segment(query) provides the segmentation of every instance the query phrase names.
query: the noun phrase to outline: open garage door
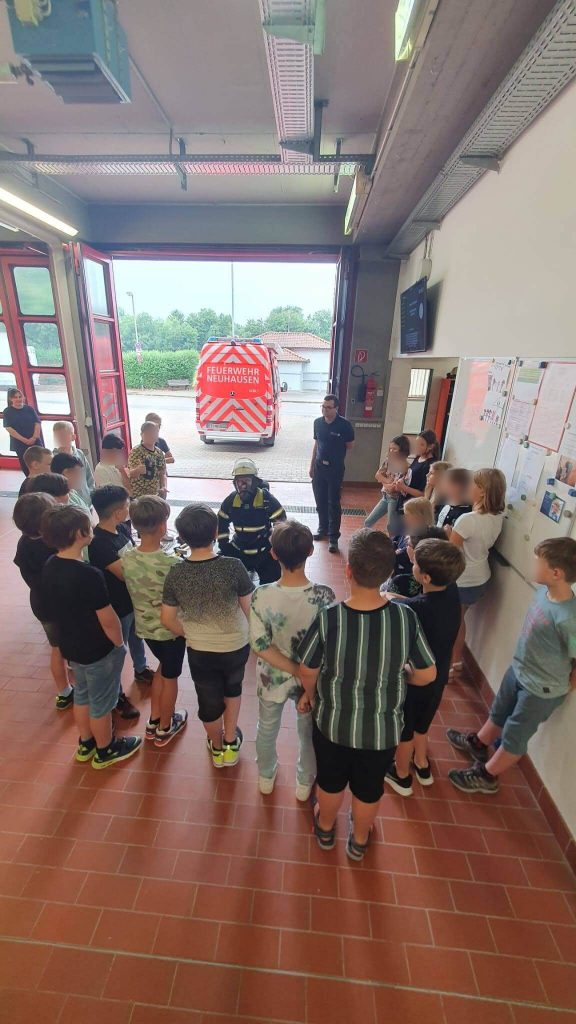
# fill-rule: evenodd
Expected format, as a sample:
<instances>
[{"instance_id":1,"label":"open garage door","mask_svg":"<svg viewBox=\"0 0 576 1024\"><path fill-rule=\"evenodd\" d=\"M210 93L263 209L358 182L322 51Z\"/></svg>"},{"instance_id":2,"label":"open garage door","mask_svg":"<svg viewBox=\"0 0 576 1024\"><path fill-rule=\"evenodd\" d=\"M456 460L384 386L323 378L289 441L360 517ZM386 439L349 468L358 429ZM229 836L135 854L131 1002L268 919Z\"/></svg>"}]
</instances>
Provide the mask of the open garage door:
<instances>
[{"instance_id":1,"label":"open garage door","mask_svg":"<svg viewBox=\"0 0 576 1024\"><path fill-rule=\"evenodd\" d=\"M79 307L81 315L83 343L86 360L96 443L99 450L103 434L113 432L122 437L128 450L131 445L127 403L112 263L111 257L82 244L75 244L74 253Z\"/></svg>"}]
</instances>

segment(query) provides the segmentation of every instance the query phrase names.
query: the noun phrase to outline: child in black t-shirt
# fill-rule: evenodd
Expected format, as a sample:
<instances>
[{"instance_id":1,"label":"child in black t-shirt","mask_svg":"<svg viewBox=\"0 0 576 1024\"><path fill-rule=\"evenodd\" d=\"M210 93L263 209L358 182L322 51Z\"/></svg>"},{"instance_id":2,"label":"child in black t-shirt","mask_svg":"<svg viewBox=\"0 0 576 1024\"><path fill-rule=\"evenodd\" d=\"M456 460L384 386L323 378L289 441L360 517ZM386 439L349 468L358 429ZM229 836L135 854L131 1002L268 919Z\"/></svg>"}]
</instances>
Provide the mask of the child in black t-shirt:
<instances>
[{"instance_id":1,"label":"child in black t-shirt","mask_svg":"<svg viewBox=\"0 0 576 1024\"><path fill-rule=\"evenodd\" d=\"M57 630L60 653L71 665L75 675L74 714L79 733L79 742L75 757L81 763L92 761L93 768L102 769L134 755L143 741L138 737L114 738L111 714L118 701L119 681L125 653L120 622L111 605L103 574L82 560L82 552L92 539L92 528L89 515L77 506L52 506L42 516L42 536L46 545L58 552L45 563L41 581L42 599Z\"/></svg>"},{"instance_id":2,"label":"child in black t-shirt","mask_svg":"<svg viewBox=\"0 0 576 1024\"><path fill-rule=\"evenodd\" d=\"M452 652L460 626L461 613L459 596L456 581L464 570L465 560L461 550L445 540L425 539L418 542L414 550L413 576L422 585L422 594L404 600L417 615L435 659L437 674L434 682L424 687L413 686L408 683L404 708L404 726L400 742L396 750L395 763L386 774L386 780L393 790L403 796L412 795L412 775L410 769L412 763L417 780L423 786L433 785L433 779L428 758L428 732L441 702L444 688L448 680Z\"/></svg>"},{"instance_id":3,"label":"child in black t-shirt","mask_svg":"<svg viewBox=\"0 0 576 1024\"><path fill-rule=\"evenodd\" d=\"M56 553L54 549L46 545L41 536L41 520L44 513L56 503L55 498L46 493L27 493L17 500L13 512L13 521L22 534L18 542L14 561L30 591L30 604L32 612L42 626L51 648L50 669L57 689L56 702L56 710L66 710L73 706L73 688L70 682L67 665L59 650L57 632L53 623L48 621L48 613L42 600L41 587L41 576L44 565L51 556ZM25 454L34 449L30 448Z\"/></svg>"},{"instance_id":4,"label":"child in black t-shirt","mask_svg":"<svg viewBox=\"0 0 576 1024\"><path fill-rule=\"evenodd\" d=\"M470 490L472 482L472 474L466 468L452 468L446 471L443 480L443 491L446 498L446 503L437 515L437 525L445 529L446 535L450 532L447 528L452 528L459 517L464 514L472 511L472 506L470 502Z\"/></svg>"},{"instance_id":5,"label":"child in black t-shirt","mask_svg":"<svg viewBox=\"0 0 576 1024\"><path fill-rule=\"evenodd\" d=\"M147 666L144 642L135 632L133 604L123 576L122 553L133 545L122 528L129 515L129 495L126 487L109 484L92 491L93 506L98 516L98 525L94 528L92 540L88 547L88 556L90 563L100 569L103 573L110 596L110 602L120 620L124 641L128 646L133 664L135 682L150 684L154 677L153 671ZM118 709L122 716L129 718L137 717L139 713L122 692Z\"/></svg>"}]
</instances>

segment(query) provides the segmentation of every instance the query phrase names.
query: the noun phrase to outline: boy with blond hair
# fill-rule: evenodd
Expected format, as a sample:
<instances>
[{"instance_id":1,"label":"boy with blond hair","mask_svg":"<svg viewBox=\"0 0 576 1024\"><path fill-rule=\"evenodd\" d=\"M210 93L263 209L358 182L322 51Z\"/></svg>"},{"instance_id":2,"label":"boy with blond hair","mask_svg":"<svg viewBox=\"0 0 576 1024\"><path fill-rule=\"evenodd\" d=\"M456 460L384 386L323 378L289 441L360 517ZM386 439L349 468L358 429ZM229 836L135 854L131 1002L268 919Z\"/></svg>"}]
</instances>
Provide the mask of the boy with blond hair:
<instances>
[{"instance_id":1,"label":"boy with blond hair","mask_svg":"<svg viewBox=\"0 0 576 1024\"><path fill-rule=\"evenodd\" d=\"M489 717L478 732L463 733L453 729L447 730L447 738L454 747L473 760L472 768L449 771L449 779L455 787L464 792L498 793L500 776L516 764L527 751L528 742L538 729L565 700L570 691L576 689L576 598L571 587L576 580L576 540L566 537L544 540L536 546L533 578L537 586L536 594L527 612L513 658L492 704ZM492 753L489 748L499 739L501 744Z\"/></svg>"},{"instance_id":2,"label":"boy with blond hair","mask_svg":"<svg viewBox=\"0 0 576 1024\"><path fill-rule=\"evenodd\" d=\"M56 421L53 426L54 450L54 455L61 453L72 455L79 459L82 466L82 477L77 490L86 505L90 508L91 502L91 492L95 485L94 478L90 464L82 449L78 448L75 443L75 432L73 424L68 421Z\"/></svg>"},{"instance_id":3,"label":"boy with blond hair","mask_svg":"<svg viewBox=\"0 0 576 1024\"><path fill-rule=\"evenodd\" d=\"M313 554L313 536L308 527L294 520L289 520L276 525L271 538L272 558L280 564L282 572L280 581L260 586L252 596L250 615L250 640L252 648L257 654L257 693L259 700L259 718L257 727L256 750L259 775L259 789L262 794L270 794L273 790L278 768L276 744L285 705L290 699L297 704L303 692L297 659L298 645L321 609L330 606L335 600L334 592L327 586L311 583L305 572L307 559ZM304 803L309 797L316 773L316 764L312 740L312 717L310 711L297 714L299 749L296 771L296 798Z\"/></svg>"},{"instance_id":4,"label":"boy with blond hair","mask_svg":"<svg viewBox=\"0 0 576 1024\"><path fill-rule=\"evenodd\" d=\"M150 495L132 500L129 508L132 524L140 538L140 547L127 547L122 554L122 570L134 609L136 633L146 644L159 662L152 684L150 716L146 726L146 739L154 742L156 747L163 747L172 741L186 726L188 717L187 710L175 711L178 693L178 680L181 673L186 646L184 636L176 636L161 623L162 598L165 579L171 568L179 563L181 559L162 550L161 541L165 534L171 509L166 501L158 496Z\"/></svg>"}]
</instances>

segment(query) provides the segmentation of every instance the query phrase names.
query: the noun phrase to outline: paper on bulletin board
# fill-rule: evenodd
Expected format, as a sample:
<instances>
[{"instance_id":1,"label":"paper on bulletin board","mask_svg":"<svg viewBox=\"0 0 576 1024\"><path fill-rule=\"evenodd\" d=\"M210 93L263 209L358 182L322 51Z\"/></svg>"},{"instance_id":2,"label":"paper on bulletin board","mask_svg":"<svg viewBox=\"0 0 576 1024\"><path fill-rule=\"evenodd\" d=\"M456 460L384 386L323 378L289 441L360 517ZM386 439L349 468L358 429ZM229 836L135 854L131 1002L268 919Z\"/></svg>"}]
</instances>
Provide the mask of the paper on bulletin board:
<instances>
[{"instance_id":1,"label":"paper on bulletin board","mask_svg":"<svg viewBox=\"0 0 576 1024\"><path fill-rule=\"evenodd\" d=\"M488 382L480 417L482 421L492 426L499 426L502 421L507 401L508 389L513 368L513 362L509 359L494 359L488 370Z\"/></svg>"},{"instance_id":2,"label":"paper on bulletin board","mask_svg":"<svg viewBox=\"0 0 576 1024\"><path fill-rule=\"evenodd\" d=\"M510 490L516 469L520 447L514 437L507 437L504 441L498 455L496 465L503 473L506 479L508 492Z\"/></svg>"},{"instance_id":3,"label":"paper on bulletin board","mask_svg":"<svg viewBox=\"0 0 576 1024\"><path fill-rule=\"evenodd\" d=\"M512 394L512 398L518 401L528 403L533 403L537 400L542 379L544 373L544 369L538 360L525 360L518 367L514 383Z\"/></svg>"},{"instance_id":4,"label":"paper on bulletin board","mask_svg":"<svg viewBox=\"0 0 576 1024\"><path fill-rule=\"evenodd\" d=\"M572 461L576 462L576 422L567 428L564 434L560 447L561 454ZM574 410L574 414L576 417L576 410Z\"/></svg>"},{"instance_id":5,"label":"paper on bulletin board","mask_svg":"<svg viewBox=\"0 0 576 1024\"><path fill-rule=\"evenodd\" d=\"M544 373L537 404L529 433L530 441L552 451L558 451L561 443L576 388L576 363L549 363Z\"/></svg>"},{"instance_id":6,"label":"paper on bulletin board","mask_svg":"<svg viewBox=\"0 0 576 1024\"><path fill-rule=\"evenodd\" d=\"M512 398L509 405L505 422L505 429L508 434L515 438L519 439L528 436L535 409L535 405Z\"/></svg>"},{"instance_id":7,"label":"paper on bulletin board","mask_svg":"<svg viewBox=\"0 0 576 1024\"><path fill-rule=\"evenodd\" d=\"M525 497L529 501L533 500L536 494L544 468L545 460L545 454L541 450L534 448L529 448L526 453L518 480L518 489L521 495Z\"/></svg>"}]
</instances>

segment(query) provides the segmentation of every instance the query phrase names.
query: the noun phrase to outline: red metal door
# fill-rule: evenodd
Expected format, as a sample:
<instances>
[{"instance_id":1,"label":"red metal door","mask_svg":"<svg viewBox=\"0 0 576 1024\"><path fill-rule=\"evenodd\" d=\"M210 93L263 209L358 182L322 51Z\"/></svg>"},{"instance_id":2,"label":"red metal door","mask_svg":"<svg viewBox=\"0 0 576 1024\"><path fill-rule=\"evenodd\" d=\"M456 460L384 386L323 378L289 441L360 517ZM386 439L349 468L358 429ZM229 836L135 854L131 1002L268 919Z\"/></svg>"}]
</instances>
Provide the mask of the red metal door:
<instances>
[{"instance_id":1,"label":"red metal door","mask_svg":"<svg viewBox=\"0 0 576 1024\"><path fill-rule=\"evenodd\" d=\"M83 331L83 339L91 394L96 443L99 451L102 435L113 432L122 437L128 450L131 444L128 411L114 283L112 259L105 254L96 251L83 244L75 243L74 254L78 285L78 295Z\"/></svg>"},{"instance_id":2,"label":"red metal door","mask_svg":"<svg viewBox=\"0 0 576 1024\"><path fill-rule=\"evenodd\" d=\"M51 424L56 420L65 419L76 423L72 402L67 363L63 346L59 314L54 292L48 255L33 256L16 249L0 252L0 408L6 406L6 390L15 385L22 391L26 402L36 409L43 423L43 440L50 449L53 443ZM6 469L20 469L17 458L10 454L9 443L10 439L6 431L0 425L0 467Z\"/></svg>"}]
</instances>

